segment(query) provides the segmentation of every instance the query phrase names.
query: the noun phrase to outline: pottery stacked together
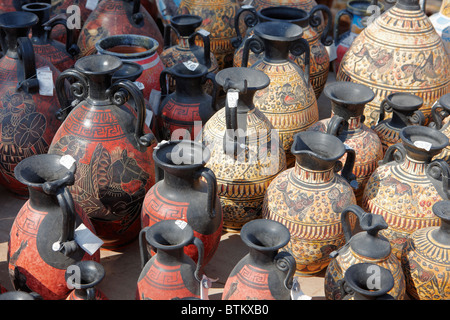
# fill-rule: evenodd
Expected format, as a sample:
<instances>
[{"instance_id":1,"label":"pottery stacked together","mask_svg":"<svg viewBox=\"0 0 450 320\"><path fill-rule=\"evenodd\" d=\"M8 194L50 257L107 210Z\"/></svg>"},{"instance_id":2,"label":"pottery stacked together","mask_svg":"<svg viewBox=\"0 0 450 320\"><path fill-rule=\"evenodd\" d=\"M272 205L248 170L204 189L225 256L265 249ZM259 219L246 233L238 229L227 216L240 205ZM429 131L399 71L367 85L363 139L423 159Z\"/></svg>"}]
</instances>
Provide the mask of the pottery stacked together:
<instances>
[{"instance_id":1,"label":"pottery stacked together","mask_svg":"<svg viewBox=\"0 0 450 320\"><path fill-rule=\"evenodd\" d=\"M450 200L449 120L450 110L450 60L444 45L444 28L437 24L445 19L449 4L444 0L440 12L429 19L417 0L399 0L390 9L375 1L351 0L344 10L310 0L254 0L251 6L236 0L192 0L170 1L124 0L32 2L5 0L0 6L1 57L0 62L0 182L6 191L27 200L14 219L8 243L8 272L15 291L3 299L108 300L98 285L109 278L101 262L100 250L127 251L138 241L141 264L134 298L138 300L207 299L214 275L205 272L215 262L224 234L239 234L246 251L224 280L223 300L262 299L281 300L298 299L300 277L324 276L325 299L336 300L448 299L450 295L450 248L448 204ZM370 274L378 275L376 287L369 285ZM351 18L346 27L344 16Z\"/></svg>"}]
</instances>

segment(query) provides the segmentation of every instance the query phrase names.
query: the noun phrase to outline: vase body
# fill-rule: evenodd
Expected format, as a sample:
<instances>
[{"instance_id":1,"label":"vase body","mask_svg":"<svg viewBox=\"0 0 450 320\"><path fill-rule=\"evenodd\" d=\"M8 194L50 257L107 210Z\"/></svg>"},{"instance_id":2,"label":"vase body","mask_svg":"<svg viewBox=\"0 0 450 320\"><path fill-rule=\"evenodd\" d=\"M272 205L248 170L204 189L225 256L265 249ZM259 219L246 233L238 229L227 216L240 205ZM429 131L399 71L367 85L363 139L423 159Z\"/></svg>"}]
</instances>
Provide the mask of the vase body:
<instances>
[{"instance_id":1,"label":"vase body","mask_svg":"<svg viewBox=\"0 0 450 320\"><path fill-rule=\"evenodd\" d=\"M247 24L246 39L253 34L253 28L256 22L277 21L283 21L293 23L299 25L303 30L303 38L308 42L310 49L310 58L309 65L310 81L315 93L316 99L318 99L323 90L328 77L328 73L330 64L330 58L325 46L331 44L332 40L326 37L331 26L331 13L326 6L317 5L308 12L298 8L282 7L284 6L263 8L257 12L251 7L242 8L238 13L238 16L245 12L249 12L252 17L246 16L244 21L251 21ZM240 36L239 29L235 29L238 34L238 40L234 45L239 45L236 49L234 56L234 66L238 67L242 66L242 58L245 40ZM318 12L325 12L329 22L322 35L318 32L317 23L312 17ZM248 66L252 66L257 61L263 57L263 53L250 52L248 58ZM304 55L299 56L295 56L289 53L289 58L296 63L305 71Z\"/></svg>"},{"instance_id":2,"label":"vase body","mask_svg":"<svg viewBox=\"0 0 450 320\"><path fill-rule=\"evenodd\" d=\"M162 220L173 219L186 221L193 229L194 236L202 241L204 248L203 266L209 262L218 248L222 231L223 218L221 205L217 193L217 183L214 173L204 167L205 163L209 158L209 152L200 143L186 140L161 143L154 155L154 161L163 171L164 178L156 183L148 192L145 197L141 215L141 228L153 225ZM198 261L198 253L194 246L189 246L183 251L195 261Z\"/></svg>"},{"instance_id":3,"label":"vase body","mask_svg":"<svg viewBox=\"0 0 450 320\"><path fill-rule=\"evenodd\" d=\"M73 184L76 165L72 164L69 168L61 164L61 156L44 154L32 156L22 161L15 170L18 179L28 186L30 198L18 212L10 232L10 238L8 244L8 265L10 277L15 289L27 292L36 292L45 300L54 300L65 299L70 293L64 277L67 267L81 260L100 261L100 254L98 250L92 255L84 251L74 240L74 231L83 223L91 232L95 232L88 218L80 206L74 202L68 189L69 185Z\"/></svg>"},{"instance_id":4,"label":"vase body","mask_svg":"<svg viewBox=\"0 0 450 320\"><path fill-rule=\"evenodd\" d=\"M96 287L103 279L105 275L105 270L101 264L92 260L84 260L76 263L68 268L65 274L65 277L68 287L73 289L65 300L108 300L107 296L100 290Z\"/></svg>"},{"instance_id":5,"label":"vase body","mask_svg":"<svg viewBox=\"0 0 450 320\"><path fill-rule=\"evenodd\" d=\"M371 1L359 0L348 1L345 8L336 13L334 25L334 39L336 47L336 58L333 65L335 73L337 74L339 69L340 63L344 55L348 50L354 40L361 32L365 28L369 21L372 22L370 15L382 13L384 8L383 4L379 3L377 8L370 6L374 6ZM340 20L342 16L348 16L350 19L350 29L339 36Z\"/></svg>"},{"instance_id":6,"label":"vase body","mask_svg":"<svg viewBox=\"0 0 450 320\"><path fill-rule=\"evenodd\" d=\"M77 48L74 42L73 34L71 29L67 29L70 36L66 38L69 42L65 44L51 38L50 35L51 30L45 30L43 24L48 23L51 15L52 6L48 3L39 2L37 3L30 3L22 7L24 11L33 13L37 15L39 19L39 23L32 28L32 34L31 38L35 54L43 56L52 63L54 67L61 71L72 67L75 62L75 56L78 52ZM51 24L51 28L59 24L65 24L67 20L61 19L54 23Z\"/></svg>"},{"instance_id":7,"label":"vase body","mask_svg":"<svg viewBox=\"0 0 450 320\"><path fill-rule=\"evenodd\" d=\"M159 78L164 66L157 51L158 44L155 40L147 36L130 34L128 35L117 35L107 36L96 42L95 47L98 53L115 56L124 61L134 62L139 64L143 67L143 71L140 77L135 80L140 82L144 85L143 92L144 97L146 100L151 101L151 95L154 90L159 91L160 89Z\"/></svg>"},{"instance_id":8,"label":"vase body","mask_svg":"<svg viewBox=\"0 0 450 320\"><path fill-rule=\"evenodd\" d=\"M225 284L222 296L222 300L290 300L293 280L293 276L295 272L295 260L289 253L278 251L288 243L290 238L289 231L284 225L274 221L263 219L256 219L245 224L240 233L242 241L249 247L249 253L238 262L231 272Z\"/></svg>"},{"instance_id":9,"label":"vase body","mask_svg":"<svg viewBox=\"0 0 450 320\"><path fill-rule=\"evenodd\" d=\"M345 244L345 240L340 218L341 211L352 204L356 204L354 192L350 183L355 184L354 175L352 174L355 152L350 149L346 149L343 143L333 135L315 131L308 131L296 134L292 151L296 156L296 163L294 168L290 168L280 173L271 183L266 193L263 206L263 217L280 222L288 228L291 234L291 241L283 248L294 256L297 266L296 275L308 275L317 274L327 266L331 259L328 255ZM338 160L347 152L346 162L341 176L335 172Z\"/></svg>"},{"instance_id":10,"label":"vase body","mask_svg":"<svg viewBox=\"0 0 450 320\"><path fill-rule=\"evenodd\" d=\"M106 55L93 55L77 60L74 69L69 69L62 73L56 82L59 87L69 78L74 79L72 86L79 94L75 106L67 116L55 136L48 153L72 156L77 162L79 167L74 185L70 187L74 198L84 209L97 230L97 234L104 242L104 248L118 248L137 238L140 228L139 215L146 192L154 183L154 164L152 158L153 148L156 144L156 139L144 123L145 113L144 99L138 88L129 79L111 83L112 75L123 66L121 60L115 57ZM58 89L58 97L63 105L70 105L64 91ZM137 111L133 112L125 103L128 98L133 98Z\"/></svg>"},{"instance_id":11,"label":"vase body","mask_svg":"<svg viewBox=\"0 0 450 320\"><path fill-rule=\"evenodd\" d=\"M170 24L166 25L164 31L164 49L161 55L161 59L164 66L168 68L180 63L197 63L206 66L208 71L216 74L219 70L217 60L214 54L210 49L210 36L197 31L203 20L200 16L188 15L179 15L171 18ZM174 32L177 37L178 42L172 45L171 30L174 30ZM196 36L201 36L204 45L200 46L195 43ZM173 92L175 88L174 84L169 82L170 87L169 91ZM211 95L212 90L206 91Z\"/></svg>"},{"instance_id":12,"label":"vase body","mask_svg":"<svg viewBox=\"0 0 450 320\"><path fill-rule=\"evenodd\" d=\"M140 237L140 246L142 270L137 281L136 300L165 300L189 298L200 298L200 270L202 266L202 260L203 248L202 243L198 238L194 237L192 228L185 221L179 220L163 220L149 227L142 229ZM199 259L196 264L191 258L184 253L184 247L193 244L196 246L199 253ZM147 244L153 247L156 252L149 260Z\"/></svg>"},{"instance_id":13,"label":"vase body","mask_svg":"<svg viewBox=\"0 0 450 320\"><path fill-rule=\"evenodd\" d=\"M439 225L439 220L431 211L433 204L447 198L447 176L448 165L442 160L432 160L433 156L440 153L448 144L448 138L436 129L420 126L407 126L401 130L400 135L401 141L388 149L381 163L371 176L364 191L362 208L366 211L381 215L389 225L388 229L379 231L381 235L385 236L390 242L395 255L400 258L401 250L408 236L417 229ZM426 147L420 146L425 141Z\"/></svg>"},{"instance_id":14,"label":"vase body","mask_svg":"<svg viewBox=\"0 0 450 320\"><path fill-rule=\"evenodd\" d=\"M1 157L1 167L0 183L12 192L21 195L28 195L27 187L15 179L14 168L17 164L28 156L47 153L48 149L53 137L61 123L55 116L59 106L54 89L51 95L40 95L38 81L34 79L25 81L23 80L36 77L36 68L49 67L52 73L53 81L55 81L60 72L48 61L42 57L34 54L33 48L30 40L21 38L27 36L31 27L37 23L37 16L27 12L9 12L1 15L0 20L1 28L5 35L3 39L4 56L0 60L0 76L1 82L0 89L2 122L0 151ZM18 50L18 38L21 42L22 55L19 59Z\"/></svg>"},{"instance_id":15,"label":"vase body","mask_svg":"<svg viewBox=\"0 0 450 320\"><path fill-rule=\"evenodd\" d=\"M233 26L233 20L240 6L236 0L182 0L178 6L177 15L187 14L200 16L203 20L200 27L210 33L210 48L214 55L217 61L219 70L233 66L233 57L234 49L231 43L231 39L235 37L235 32ZM197 45L201 45L201 41L197 41Z\"/></svg>"},{"instance_id":16,"label":"vase body","mask_svg":"<svg viewBox=\"0 0 450 320\"><path fill-rule=\"evenodd\" d=\"M158 54L162 52L163 48L163 37L156 23L143 6L136 6L135 2L141 3L138 0L102 0L91 13L80 31L78 39L78 45L81 57L89 55L95 52L95 43L105 37L113 35L125 35L130 34L147 36L155 40L158 44L157 50Z\"/></svg>"},{"instance_id":17,"label":"vase body","mask_svg":"<svg viewBox=\"0 0 450 320\"><path fill-rule=\"evenodd\" d=\"M423 99L415 95L409 94L410 93L396 92L398 93L393 93L387 96L380 106L380 115L377 124L372 127L379 137L383 147L383 157L384 154L390 146L400 142L400 133L401 129L409 125L424 125L425 117L421 111L419 110L423 103ZM388 112L392 113L390 118L385 119L385 114Z\"/></svg>"},{"instance_id":18,"label":"vase body","mask_svg":"<svg viewBox=\"0 0 450 320\"><path fill-rule=\"evenodd\" d=\"M394 285L394 279L390 271L380 266L370 263L358 263L348 268L345 274L343 283L342 284L343 300L396 300L393 296L388 293ZM375 275L379 281L374 283L371 279Z\"/></svg>"},{"instance_id":19,"label":"vase body","mask_svg":"<svg viewBox=\"0 0 450 320\"><path fill-rule=\"evenodd\" d=\"M406 92L417 95L423 99L423 105L420 110L424 113L429 123L431 107L435 101L448 92L450 83L449 68L449 59L442 41L417 1L399 0L394 6L379 16L356 37L349 49L342 59L336 79L340 81L350 81L364 84L372 88L375 93L375 98L367 105L364 113L366 117L364 122L370 126L374 125L379 113L379 105L386 96L394 92Z\"/></svg>"},{"instance_id":20,"label":"vase body","mask_svg":"<svg viewBox=\"0 0 450 320\"><path fill-rule=\"evenodd\" d=\"M378 231L389 227L381 216L365 212L358 206L352 205L343 210L341 217L341 221L344 229L344 233L346 240L346 245L331 254L333 258L326 269L324 284L325 296L327 300L340 300L344 298L340 289L340 282L344 279L344 275L350 266L361 263L371 263L384 268L390 271L394 279L394 286L388 293L397 300L403 300L405 297L405 279L400 262L396 256L391 251L391 246L388 240L382 236L378 235ZM359 224L360 232L352 235L350 219L349 214L356 214Z\"/></svg>"},{"instance_id":21,"label":"vase body","mask_svg":"<svg viewBox=\"0 0 450 320\"><path fill-rule=\"evenodd\" d=\"M353 172L355 175L358 183L358 187L355 191L357 202L360 206L365 185L383 157L383 151L381 142L375 131L365 125L363 119L363 113L366 105L374 98L374 94L372 90L366 86L359 84L338 81L327 86L323 93L331 100L332 110L331 109L332 117L318 121L309 130L316 130L336 135L340 140L351 148L356 151L356 158Z\"/></svg>"},{"instance_id":22,"label":"vase body","mask_svg":"<svg viewBox=\"0 0 450 320\"><path fill-rule=\"evenodd\" d=\"M450 295L450 287L447 280L449 276L448 272L450 263L449 256L450 239L449 235L450 217L448 207L449 203L447 200L438 202L434 204L432 210L441 220L440 226L423 228L412 233L408 238L402 250L401 259L402 267L406 277L407 293L412 299L425 300L448 300Z\"/></svg>"},{"instance_id":23,"label":"vase body","mask_svg":"<svg viewBox=\"0 0 450 320\"><path fill-rule=\"evenodd\" d=\"M295 160L294 156L290 152L293 141L293 137L296 133L307 130L313 124L319 120L319 114L317 102L314 92L309 80L310 75L308 66L305 72L287 56L290 51L299 54L304 52L309 57L309 44L302 36L302 29L297 25L282 21L271 21L257 24L254 29L254 36L245 41L243 56L243 66L247 67L246 58L253 43L262 46L265 55L249 68L262 71L270 78L269 86L259 91L254 98L255 107L263 112L279 133L282 146L286 154L287 168L293 167ZM306 61L311 60L306 57Z\"/></svg>"},{"instance_id":24,"label":"vase body","mask_svg":"<svg viewBox=\"0 0 450 320\"><path fill-rule=\"evenodd\" d=\"M216 113L215 96L216 89L213 90L213 97L204 92L203 85L209 77L214 83L215 74L209 72L205 65L198 65L192 70L182 63L164 69L160 77L161 93L162 100L159 106L157 115L160 139L167 140L173 140L183 138L190 140L194 140L196 136L201 130L204 124ZM167 81L169 77L175 82L175 90L172 94L167 94Z\"/></svg>"}]
</instances>

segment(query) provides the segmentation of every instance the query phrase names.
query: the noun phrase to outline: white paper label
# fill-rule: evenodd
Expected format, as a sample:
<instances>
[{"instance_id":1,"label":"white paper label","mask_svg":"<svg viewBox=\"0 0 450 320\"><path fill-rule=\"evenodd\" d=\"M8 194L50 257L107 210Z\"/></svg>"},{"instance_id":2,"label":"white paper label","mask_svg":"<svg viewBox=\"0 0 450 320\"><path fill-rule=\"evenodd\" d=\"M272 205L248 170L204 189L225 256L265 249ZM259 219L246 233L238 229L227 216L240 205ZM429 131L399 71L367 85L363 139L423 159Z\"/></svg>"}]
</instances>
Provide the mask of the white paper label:
<instances>
[{"instance_id":1,"label":"white paper label","mask_svg":"<svg viewBox=\"0 0 450 320\"><path fill-rule=\"evenodd\" d=\"M36 70L37 79L39 84L39 94L45 96L53 96L53 91L54 87L53 80L53 75L51 69L47 66L43 67Z\"/></svg>"},{"instance_id":2,"label":"white paper label","mask_svg":"<svg viewBox=\"0 0 450 320\"><path fill-rule=\"evenodd\" d=\"M210 36L210 32L204 29L199 29L197 32L203 36L206 37Z\"/></svg>"},{"instance_id":3,"label":"white paper label","mask_svg":"<svg viewBox=\"0 0 450 320\"><path fill-rule=\"evenodd\" d=\"M417 147L425 150L428 151L431 149L432 145L431 143L424 141L416 141L415 140L414 145Z\"/></svg>"},{"instance_id":4,"label":"white paper label","mask_svg":"<svg viewBox=\"0 0 450 320\"><path fill-rule=\"evenodd\" d=\"M239 92L235 91L228 91L227 94L227 99L228 107L231 108L235 108L237 107L237 103L239 98Z\"/></svg>"},{"instance_id":5,"label":"white paper label","mask_svg":"<svg viewBox=\"0 0 450 320\"><path fill-rule=\"evenodd\" d=\"M329 46L325 46L326 49L328 53L330 60L330 62L336 59L337 57L336 47L334 43L334 42Z\"/></svg>"},{"instance_id":6,"label":"white paper label","mask_svg":"<svg viewBox=\"0 0 450 320\"><path fill-rule=\"evenodd\" d=\"M175 223L179 228L183 230L187 225L187 223L185 221L181 220L176 220Z\"/></svg>"},{"instance_id":7,"label":"white paper label","mask_svg":"<svg viewBox=\"0 0 450 320\"><path fill-rule=\"evenodd\" d=\"M201 282L200 295L200 299L203 300L209 300L209 288L213 287L212 286L212 283L218 281L218 277L217 279L213 279L209 278L205 275L203 275L202 278Z\"/></svg>"},{"instance_id":8,"label":"white paper label","mask_svg":"<svg viewBox=\"0 0 450 320\"><path fill-rule=\"evenodd\" d=\"M134 81L136 82L132 82L138 87L139 90L144 90L145 87L143 83L138 81Z\"/></svg>"},{"instance_id":9,"label":"white paper label","mask_svg":"<svg viewBox=\"0 0 450 320\"><path fill-rule=\"evenodd\" d=\"M99 0L87 0L87 2L85 6L88 9L92 11L97 7Z\"/></svg>"},{"instance_id":10,"label":"white paper label","mask_svg":"<svg viewBox=\"0 0 450 320\"><path fill-rule=\"evenodd\" d=\"M152 88L149 99L149 103L151 106L155 114L159 114L158 113L161 97L161 91L160 91L153 89Z\"/></svg>"},{"instance_id":11,"label":"white paper label","mask_svg":"<svg viewBox=\"0 0 450 320\"><path fill-rule=\"evenodd\" d=\"M313 299L309 296L304 294L301 289L300 286L300 285L296 277L294 277L293 281L293 285L291 291L291 296L292 300L310 300Z\"/></svg>"},{"instance_id":12,"label":"white paper label","mask_svg":"<svg viewBox=\"0 0 450 320\"><path fill-rule=\"evenodd\" d=\"M150 129L153 117L153 112L151 110L147 109L146 110L146 114L145 123Z\"/></svg>"},{"instance_id":13,"label":"white paper label","mask_svg":"<svg viewBox=\"0 0 450 320\"><path fill-rule=\"evenodd\" d=\"M185 68L189 69L190 71L194 71L199 65L200 64L192 61L187 61L182 63L187 67Z\"/></svg>"},{"instance_id":14,"label":"white paper label","mask_svg":"<svg viewBox=\"0 0 450 320\"><path fill-rule=\"evenodd\" d=\"M64 166L65 168L70 169L72 166L76 161L71 155L63 155L60 160L60 164Z\"/></svg>"},{"instance_id":15,"label":"white paper label","mask_svg":"<svg viewBox=\"0 0 450 320\"><path fill-rule=\"evenodd\" d=\"M79 224L81 225L75 230L74 237L75 242L85 251L89 254L92 255L103 245L103 241L98 237L90 230L83 224Z\"/></svg>"}]
</instances>

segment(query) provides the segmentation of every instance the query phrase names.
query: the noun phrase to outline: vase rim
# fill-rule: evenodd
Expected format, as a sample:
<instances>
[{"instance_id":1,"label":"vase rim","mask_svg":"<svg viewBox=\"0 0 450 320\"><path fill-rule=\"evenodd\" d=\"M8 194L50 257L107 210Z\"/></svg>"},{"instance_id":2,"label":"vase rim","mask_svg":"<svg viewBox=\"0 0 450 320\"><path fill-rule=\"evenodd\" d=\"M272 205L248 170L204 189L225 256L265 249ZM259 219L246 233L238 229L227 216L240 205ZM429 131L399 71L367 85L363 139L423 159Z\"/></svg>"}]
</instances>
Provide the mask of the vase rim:
<instances>
[{"instance_id":1,"label":"vase rim","mask_svg":"<svg viewBox=\"0 0 450 320\"><path fill-rule=\"evenodd\" d=\"M153 152L153 157L155 164L164 170L169 170L172 172L175 170L184 170L182 171L196 170L205 166L210 157L210 153L209 149L201 143L196 141L188 140L180 140L166 141L159 143ZM184 163L182 162L188 158L184 158L180 153L186 150L191 153L187 155L194 161L190 163ZM181 163L174 163L174 159L171 157L173 151L178 158ZM173 150L178 147L178 150Z\"/></svg>"},{"instance_id":2,"label":"vase rim","mask_svg":"<svg viewBox=\"0 0 450 320\"><path fill-rule=\"evenodd\" d=\"M142 66L139 64L134 62L128 61L122 61L122 67L121 67L115 72L114 73L112 77L112 81L115 81L123 79L128 79L131 81L135 81L140 77L144 70Z\"/></svg>"},{"instance_id":3,"label":"vase rim","mask_svg":"<svg viewBox=\"0 0 450 320\"><path fill-rule=\"evenodd\" d=\"M370 10L368 13L368 7L372 5L372 1L364 0L352 0L347 2L347 10L348 10L353 13L357 14L361 16L369 16L373 14ZM384 4L378 1L377 5L380 9L382 12L384 9Z\"/></svg>"},{"instance_id":4,"label":"vase rim","mask_svg":"<svg viewBox=\"0 0 450 320\"><path fill-rule=\"evenodd\" d=\"M42 11L51 9L51 5L50 3L38 2L31 2L33 3L28 3L23 5L22 8L23 10L27 10L28 12L37 11Z\"/></svg>"},{"instance_id":5,"label":"vase rim","mask_svg":"<svg viewBox=\"0 0 450 320\"><path fill-rule=\"evenodd\" d=\"M416 110L420 108L423 104L423 99L420 97L416 95L410 93L404 92L393 92L387 96L387 100L394 109L403 110Z\"/></svg>"},{"instance_id":6,"label":"vase rim","mask_svg":"<svg viewBox=\"0 0 450 320\"><path fill-rule=\"evenodd\" d=\"M223 87L228 79L229 80L235 83L239 83L247 81L247 90L258 90L266 88L270 82L270 78L262 71L250 68L236 67L232 67L221 70L217 73L215 79L218 84Z\"/></svg>"},{"instance_id":7,"label":"vase rim","mask_svg":"<svg viewBox=\"0 0 450 320\"><path fill-rule=\"evenodd\" d=\"M179 14L181 15L176 15L171 17L169 22L177 27L183 27L187 26L192 27L199 27L204 19L200 16L191 14Z\"/></svg>"},{"instance_id":8,"label":"vase rim","mask_svg":"<svg viewBox=\"0 0 450 320\"><path fill-rule=\"evenodd\" d=\"M193 228L183 220L161 220L151 226L146 228L145 235L146 241L153 246L158 249L165 250L176 250L181 249L192 242L194 238Z\"/></svg>"},{"instance_id":9,"label":"vase rim","mask_svg":"<svg viewBox=\"0 0 450 320\"><path fill-rule=\"evenodd\" d=\"M240 235L242 240L248 247L262 251L276 251L282 248L288 244L290 240L290 233L286 226L274 220L262 219L256 219L248 222L241 228Z\"/></svg>"},{"instance_id":10,"label":"vase rim","mask_svg":"<svg viewBox=\"0 0 450 320\"><path fill-rule=\"evenodd\" d=\"M292 23L294 22L298 22L303 20L307 20L309 17L309 13L303 9L292 7L285 6L279 5L281 6L272 6L260 9L258 12L258 15L267 20L274 21L283 21ZM273 17L266 14L273 14L278 12L276 11L281 11L280 17Z\"/></svg>"},{"instance_id":11,"label":"vase rim","mask_svg":"<svg viewBox=\"0 0 450 320\"><path fill-rule=\"evenodd\" d=\"M343 81L336 81L325 86L323 92L325 96L333 102L348 105L365 104L371 101L375 98L375 94L372 89L365 85L358 83Z\"/></svg>"},{"instance_id":12,"label":"vase rim","mask_svg":"<svg viewBox=\"0 0 450 320\"><path fill-rule=\"evenodd\" d=\"M103 266L99 263L93 260L83 260L75 263L75 266L79 267L81 275L80 279L80 283L75 283L75 289L84 289L91 288L95 286L101 282L105 276L105 270ZM73 270L66 270L65 278L67 282L73 275ZM85 278L82 277L85 276Z\"/></svg>"},{"instance_id":13,"label":"vase rim","mask_svg":"<svg viewBox=\"0 0 450 320\"><path fill-rule=\"evenodd\" d=\"M358 263L349 267L345 272L344 278L346 282L350 284L352 289L361 294L366 296L377 297L386 294L394 287L395 283L392 273L387 269L379 265L372 263ZM380 283L386 284L377 290L365 289L367 286L367 279L375 273L368 268L379 268L379 275L381 279Z\"/></svg>"},{"instance_id":14,"label":"vase rim","mask_svg":"<svg viewBox=\"0 0 450 320\"><path fill-rule=\"evenodd\" d=\"M303 34L303 28L296 24L289 22L281 20L276 20L272 21L268 21L262 22L256 25L253 30L255 34L264 39L273 41L288 42L294 41L302 38Z\"/></svg>"},{"instance_id":15,"label":"vase rim","mask_svg":"<svg viewBox=\"0 0 450 320\"><path fill-rule=\"evenodd\" d=\"M449 145L449 139L446 135L439 131L433 128L422 126L408 126L401 129L400 134L400 138L402 143L415 150L422 153L425 152L432 154L438 152L444 148ZM418 141L422 141L430 144L431 145L428 150L420 146L416 146Z\"/></svg>"},{"instance_id":16,"label":"vase rim","mask_svg":"<svg viewBox=\"0 0 450 320\"><path fill-rule=\"evenodd\" d=\"M155 39L147 36L134 34L120 34L118 35L113 35L107 36L101 39L95 43L95 47L98 52L102 54L106 54L118 57L122 59L136 59L144 57L148 57L152 55L157 53L157 51L159 44ZM131 46L142 47L147 50L140 52L129 53L125 53L115 52L107 50L117 46Z\"/></svg>"},{"instance_id":17,"label":"vase rim","mask_svg":"<svg viewBox=\"0 0 450 320\"><path fill-rule=\"evenodd\" d=\"M202 77L207 74L209 70L206 66L202 64L198 64L195 69L191 69L187 67L184 63L177 63L177 64L169 68L175 73L173 74L177 77L186 78L197 78Z\"/></svg>"},{"instance_id":18,"label":"vase rim","mask_svg":"<svg viewBox=\"0 0 450 320\"><path fill-rule=\"evenodd\" d=\"M31 27L35 25L40 21L37 15L31 12L21 11L13 11L11 12L7 12L0 14L0 28L10 29L21 28Z\"/></svg>"},{"instance_id":19,"label":"vase rim","mask_svg":"<svg viewBox=\"0 0 450 320\"><path fill-rule=\"evenodd\" d=\"M432 209L433 213L438 217L443 220L450 222L450 200L441 200L443 201L439 201L434 204L433 203Z\"/></svg>"},{"instance_id":20,"label":"vase rim","mask_svg":"<svg viewBox=\"0 0 450 320\"><path fill-rule=\"evenodd\" d=\"M117 57L110 55L102 54L97 55L92 55L86 56L81 58L75 62L74 68L80 72L86 75L105 75L110 74L112 75L121 68L123 64L121 60Z\"/></svg>"},{"instance_id":21,"label":"vase rim","mask_svg":"<svg viewBox=\"0 0 450 320\"><path fill-rule=\"evenodd\" d=\"M309 154L313 158L328 162L336 161L344 155L345 151L345 147L340 139L333 135L318 131L303 131L294 135L294 142L291 148L291 152L294 156L304 154Z\"/></svg>"}]
</instances>

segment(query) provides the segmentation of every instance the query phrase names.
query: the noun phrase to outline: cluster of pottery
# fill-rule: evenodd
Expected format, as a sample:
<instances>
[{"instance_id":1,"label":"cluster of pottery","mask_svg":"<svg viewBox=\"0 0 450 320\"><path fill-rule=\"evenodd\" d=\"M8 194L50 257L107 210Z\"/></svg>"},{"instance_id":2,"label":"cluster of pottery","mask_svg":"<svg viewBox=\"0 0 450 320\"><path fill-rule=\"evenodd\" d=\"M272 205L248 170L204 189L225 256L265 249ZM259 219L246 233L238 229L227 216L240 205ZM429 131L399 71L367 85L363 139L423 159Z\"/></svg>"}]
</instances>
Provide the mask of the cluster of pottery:
<instances>
[{"instance_id":1,"label":"cluster of pottery","mask_svg":"<svg viewBox=\"0 0 450 320\"><path fill-rule=\"evenodd\" d=\"M10 192L28 199L15 218L8 243L8 269L15 291L1 294L4 299L108 299L96 286L106 276L100 261L100 248L118 250L139 239L142 272L137 280L136 299L208 299L208 280L203 270L217 251L223 231L238 232L250 251L231 271L224 288L222 299L296 299L299 289L297 278L325 272L326 299L448 299L450 295L449 227L450 175L450 61L444 42L416 0L400 0L388 10L376 1L352 0L334 17L329 7L312 1L260 0L246 6L235 0L182 0L178 3L162 1L100 0L94 8L89 1L75 0L43 2L7 0L0 7L0 31L2 54L0 61L1 142L0 147L0 183ZM318 99L322 92L331 103L331 117L320 120ZM340 37L338 27L343 16L351 17L351 30ZM337 81L327 84L329 71L334 69ZM449 0L444 0L441 11L443 16Z\"/></svg>"}]
</instances>

